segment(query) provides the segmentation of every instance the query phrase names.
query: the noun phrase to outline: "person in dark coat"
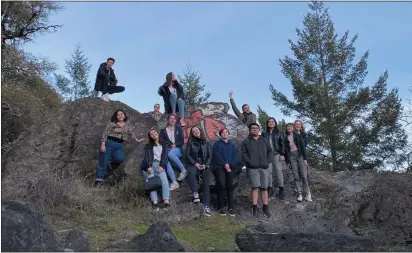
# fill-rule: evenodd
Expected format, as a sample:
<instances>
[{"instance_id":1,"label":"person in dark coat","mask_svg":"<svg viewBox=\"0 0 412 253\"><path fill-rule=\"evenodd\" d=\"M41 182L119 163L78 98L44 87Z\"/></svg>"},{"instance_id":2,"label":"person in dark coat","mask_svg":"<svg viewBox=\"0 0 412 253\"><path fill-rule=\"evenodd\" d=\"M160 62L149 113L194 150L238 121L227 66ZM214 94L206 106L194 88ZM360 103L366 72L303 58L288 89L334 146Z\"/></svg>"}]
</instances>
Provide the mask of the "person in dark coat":
<instances>
[{"instance_id":1,"label":"person in dark coat","mask_svg":"<svg viewBox=\"0 0 412 253\"><path fill-rule=\"evenodd\" d=\"M183 87L175 78L174 72L171 72L166 75L166 81L163 85L158 88L158 94L163 97L165 110L165 113L176 115L177 111L179 113L181 126L185 126L184 117L186 101Z\"/></svg>"},{"instance_id":2,"label":"person in dark coat","mask_svg":"<svg viewBox=\"0 0 412 253\"><path fill-rule=\"evenodd\" d=\"M94 90L97 91L101 91L102 93L101 99L108 102L109 100L108 94L109 95L110 94L123 92L126 89L122 86L117 86L118 81L112 68L115 62L114 58L109 57L106 62L100 64L96 77L95 87Z\"/></svg>"}]
</instances>

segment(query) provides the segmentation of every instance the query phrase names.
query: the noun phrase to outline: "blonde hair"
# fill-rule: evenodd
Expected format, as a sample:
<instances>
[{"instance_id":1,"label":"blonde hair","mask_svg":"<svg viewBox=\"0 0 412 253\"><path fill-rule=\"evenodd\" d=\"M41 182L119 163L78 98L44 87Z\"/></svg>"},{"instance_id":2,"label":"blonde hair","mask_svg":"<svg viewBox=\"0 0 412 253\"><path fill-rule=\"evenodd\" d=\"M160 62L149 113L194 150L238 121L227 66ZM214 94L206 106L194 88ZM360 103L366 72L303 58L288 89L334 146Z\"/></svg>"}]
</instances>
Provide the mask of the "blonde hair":
<instances>
[{"instance_id":1,"label":"blonde hair","mask_svg":"<svg viewBox=\"0 0 412 253\"><path fill-rule=\"evenodd\" d=\"M300 122L301 124L301 128L302 126L301 132L305 132L305 129L302 121L298 119L299 120L295 120L294 124L294 128L296 131L295 126L296 122Z\"/></svg>"}]
</instances>

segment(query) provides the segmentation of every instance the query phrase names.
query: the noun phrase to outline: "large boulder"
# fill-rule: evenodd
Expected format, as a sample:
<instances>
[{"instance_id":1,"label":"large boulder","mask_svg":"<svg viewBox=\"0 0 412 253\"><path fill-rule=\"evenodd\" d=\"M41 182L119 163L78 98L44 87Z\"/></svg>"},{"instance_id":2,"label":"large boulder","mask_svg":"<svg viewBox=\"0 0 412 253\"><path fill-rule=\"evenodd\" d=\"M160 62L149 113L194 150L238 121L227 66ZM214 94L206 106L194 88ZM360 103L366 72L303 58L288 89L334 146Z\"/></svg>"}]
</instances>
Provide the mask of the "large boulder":
<instances>
[{"instance_id":1,"label":"large boulder","mask_svg":"<svg viewBox=\"0 0 412 253\"><path fill-rule=\"evenodd\" d=\"M371 236L382 245L388 246L388 250L394 245L404 247L405 250L412 251L412 174L402 173L385 172L378 175L375 182L369 187L365 189L357 195L356 200L358 204L354 206L355 210L349 225L354 230L356 234Z\"/></svg>"},{"instance_id":2,"label":"large boulder","mask_svg":"<svg viewBox=\"0 0 412 253\"><path fill-rule=\"evenodd\" d=\"M166 222L157 222L151 226L145 234L136 236L125 248L127 251L142 252L184 252L185 248L176 238L172 232L169 226Z\"/></svg>"},{"instance_id":3,"label":"large boulder","mask_svg":"<svg viewBox=\"0 0 412 253\"><path fill-rule=\"evenodd\" d=\"M67 104L58 110L57 113L50 115L49 119L32 127L18 138L11 148L6 154L3 163L6 175L17 168L26 171L33 171L44 170L55 171L61 175L67 175L79 173L84 176L94 177L98 163L98 159L101 135L115 110L120 109L126 110L129 121L132 125L138 138L147 137L147 132L155 120L143 116L138 112L123 103L112 101L109 103L105 102L98 98L83 98ZM127 141L125 144L125 153L128 154L137 147L140 151L138 157L142 158L142 152L143 144L138 144L134 141ZM128 171L137 170L139 161L131 168L124 168Z\"/></svg>"},{"instance_id":4,"label":"large boulder","mask_svg":"<svg viewBox=\"0 0 412 253\"><path fill-rule=\"evenodd\" d=\"M39 251L48 252L63 251L63 249L56 241L52 228L43 220L41 216L33 211L26 205L20 202L14 201L9 201L1 203L1 250L9 252L34 252Z\"/></svg>"},{"instance_id":5,"label":"large boulder","mask_svg":"<svg viewBox=\"0 0 412 253\"><path fill-rule=\"evenodd\" d=\"M236 237L236 242L239 248L243 252L307 252L342 251L371 252L375 250L375 245L372 238L355 236L349 234L339 233L305 233L283 232L283 233L260 231L253 228L246 228L239 233Z\"/></svg>"}]
</instances>

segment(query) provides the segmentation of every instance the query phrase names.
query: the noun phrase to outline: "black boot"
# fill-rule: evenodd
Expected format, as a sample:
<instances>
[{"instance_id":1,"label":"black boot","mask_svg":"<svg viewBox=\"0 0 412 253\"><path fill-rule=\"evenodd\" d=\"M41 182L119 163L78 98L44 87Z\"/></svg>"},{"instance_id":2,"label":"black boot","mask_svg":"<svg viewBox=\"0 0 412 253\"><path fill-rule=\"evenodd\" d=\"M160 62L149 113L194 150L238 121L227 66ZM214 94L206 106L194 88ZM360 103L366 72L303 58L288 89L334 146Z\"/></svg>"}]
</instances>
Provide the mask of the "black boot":
<instances>
[{"instance_id":1,"label":"black boot","mask_svg":"<svg viewBox=\"0 0 412 253\"><path fill-rule=\"evenodd\" d=\"M268 196L269 198L273 197L274 193L273 187L268 187Z\"/></svg>"},{"instance_id":2,"label":"black boot","mask_svg":"<svg viewBox=\"0 0 412 253\"><path fill-rule=\"evenodd\" d=\"M279 199L284 200L285 198L284 187L279 187Z\"/></svg>"}]
</instances>

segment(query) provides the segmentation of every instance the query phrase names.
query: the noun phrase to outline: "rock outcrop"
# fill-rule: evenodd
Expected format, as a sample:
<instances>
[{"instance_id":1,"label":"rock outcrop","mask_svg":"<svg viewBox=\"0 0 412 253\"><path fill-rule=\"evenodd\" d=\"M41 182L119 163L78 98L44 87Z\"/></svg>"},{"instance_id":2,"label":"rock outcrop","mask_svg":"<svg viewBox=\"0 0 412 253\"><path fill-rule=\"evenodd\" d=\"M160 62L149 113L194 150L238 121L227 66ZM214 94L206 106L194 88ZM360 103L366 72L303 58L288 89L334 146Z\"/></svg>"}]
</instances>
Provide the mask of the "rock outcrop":
<instances>
[{"instance_id":1,"label":"rock outcrop","mask_svg":"<svg viewBox=\"0 0 412 253\"><path fill-rule=\"evenodd\" d=\"M375 245L372 238L355 236L349 234L339 233L290 233L281 233L261 231L250 228L246 228L236 236L236 242L239 248L243 252L324 252L328 251L333 252L370 252L375 251Z\"/></svg>"},{"instance_id":2,"label":"rock outcrop","mask_svg":"<svg viewBox=\"0 0 412 253\"><path fill-rule=\"evenodd\" d=\"M26 205L17 201L6 201L1 204L1 251L12 252L20 251L27 252L50 252L63 251L63 248L59 245L54 236L52 228L43 220L41 216L33 211Z\"/></svg>"},{"instance_id":3,"label":"rock outcrop","mask_svg":"<svg viewBox=\"0 0 412 253\"><path fill-rule=\"evenodd\" d=\"M169 226L166 222L157 222L151 226L145 234L139 235L135 237L129 242L122 244L118 244L114 250L118 251L135 252L185 252L185 246L178 241L172 232Z\"/></svg>"}]
</instances>

